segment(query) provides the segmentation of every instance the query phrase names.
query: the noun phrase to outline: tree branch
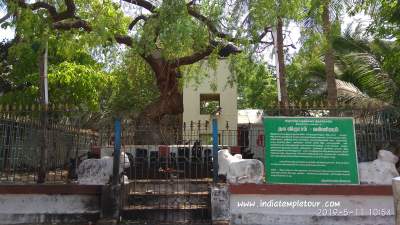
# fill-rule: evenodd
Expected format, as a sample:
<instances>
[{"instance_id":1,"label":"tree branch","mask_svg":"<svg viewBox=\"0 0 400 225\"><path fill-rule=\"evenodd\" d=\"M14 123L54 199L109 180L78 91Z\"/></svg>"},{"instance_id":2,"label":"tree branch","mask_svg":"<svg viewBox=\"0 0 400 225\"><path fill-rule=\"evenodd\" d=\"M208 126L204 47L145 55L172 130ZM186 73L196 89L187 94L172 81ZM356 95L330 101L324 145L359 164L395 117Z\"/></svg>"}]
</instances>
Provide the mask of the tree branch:
<instances>
[{"instance_id":1,"label":"tree branch","mask_svg":"<svg viewBox=\"0 0 400 225\"><path fill-rule=\"evenodd\" d=\"M290 44L282 46L285 47L290 47L294 49L296 49L296 46L293 44Z\"/></svg>"},{"instance_id":2,"label":"tree branch","mask_svg":"<svg viewBox=\"0 0 400 225\"><path fill-rule=\"evenodd\" d=\"M153 13L155 12L156 8L154 5L149 2L145 0L122 0L125 2L133 4L141 7L144 8Z\"/></svg>"},{"instance_id":3,"label":"tree branch","mask_svg":"<svg viewBox=\"0 0 400 225\"><path fill-rule=\"evenodd\" d=\"M239 38L231 37L230 35L220 31L217 28L211 20L197 11L197 10L192 7L189 7L193 4L187 4L187 9L189 14L207 26L208 29L216 36L231 42L237 42L243 40ZM250 40L250 44L255 44L259 42L265 37L268 32L271 32L271 28L270 26L266 26L263 31L259 36L254 39Z\"/></svg>"},{"instance_id":4,"label":"tree branch","mask_svg":"<svg viewBox=\"0 0 400 225\"><path fill-rule=\"evenodd\" d=\"M192 0L186 4L188 5L186 6L190 6L195 4L196 0Z\"/></svg>"},{"instance_id":5,"label":"tree branch","mask_svg":"<svg viewBox=\"0 0 400 225\"><path fill-rule=\"evenodd\" d=\"M4 17L0 18L0 24L4 23L5 21L9 19L12 15L12 13L8 12L10 13L7 13Z\"/></svg>"},{"instance_id":6,"label":"tree branch","mask_svg":"<svg viewBox=\"0 0 400 225\"><path fill-rule=\"evenodd\" d=\"M91 32L92 28L90 24L86 21L81 19L75 15L76 7L73 0L64 0L64 1L68 9L60 13L57 13L56 8L53 6L43 2L37 2L32 4L28 4L23 0L16 0L19 6L25 8L30 8L31 10L46 9L52 18L55 22L53 24L53 28L59 30L65 30L78 29L80 28L87 32ZM119 35L115 35L115 39L117 43L124 44L128 46L132 47L133 43L133 39L128 36ZM71 19L71 21L61 21L66 19Z\"/></svg>"},{"instance_id":7,"label":"tree branch","mask_svg":"<svg viewBox=\"0 0 400 225\"><path fill-rule=\"evenodd\" d=\"M134 46L133 45L133 40L130 36L124 35L115 35L115 37L114 37L117 42L117 43L124 44L130 47Z\"/></svg>"},{"instance_id":8,"label":"tree branch","mask_svg":"<svg viewBox=\"0 0 400 225\"><path fill-rule=\"evenodd\" d=\"M178 67L183 65L187 65L195 63L201 60L210 55L215 48L220 47L218 54L221 57L228 57L229 55L238 53L242 52L239 48L232 44L233 43L224 44L221 42L211 40L209 45L204 49L200 51L196 52L189 56L182 57L173 61L168 63L173 67Z\"/></svg>"},{"instance_id":9,"label":"tree branch","mask_svg":"<svg viewBox=\"0 0 400 225\"><path fill-rule=\"evenodd\" d=\"M258 43L269 45L273 45L274 43L275 42L261 41Z\"/></svg>"},{"instance_id":10,"label":"tree branch","mask_svg":"<svg viewBox=\"0 0 400 225\"><path fill-rule=\"evenodd\" d=\"M50 15L51 17L55 17L57 14L56 8L53 6L47 3L43 2L37 2L30 4L26 3L25 0L15 0L14 3L15 1L18 5L19 6L23 8L29 8L34 11L40 9L46 9Z\"/></svg>"},{"instance_id":11,"label":"tree branch","mask_svg":"<svg viewBox=\"0 0 400 225\"><path fill-rule=\"evenodd\" d=\"M92 29L89 23L83 20L79 19L78 19L70 22L57 22L53 24L53 28L55 29L62 30L69 30L75 28L81 28L86 31L91 33Z\"/></svg>"},{"instance_id":12,"label":"tree branch","mask_svg":"<svg viewBox=\"0 0 400 225\"><path fill-rule=\"evenodd\" d=\"M226 39L226 40L235 42L234 38L230 37L229 36L229 35L219 31L218 30L210 19L201 14L191 7L187 7L188 13L195 18L207 26L208 29L215 35L220 38ZM189 3L188 6L190 6Z\"/></svg>"},{"instance_id":13,"label":"tree branch","mask_svg":"<svg viewBox=\"0 0 400 225\"><path fill-rule=\"evenodd\" d=\"M74 17L76 12L76 7L74 1L75 0L64 0L65 4L67 7L68 8L64 11L59 13L58 14L57 18L52 18L56 21L60 21L65 19Z\"/></svg>"},{"instance_id":14,"label":"tree branch","mask_svg":"<svg viewBox=\"0 0 400 225\"><path fill-rule=\"evenodd\" d=\"M198 52L193 53L192 55L183 57L176 59L170 63L171 66L176 68L177 67L184 65L189 65L199 61L203 59L211 54L215 47L216 46L210 45L203 50Z\"/></svg>"},{"instance_id":15,"label":"tree branch","mask_svg":"<svg viewBox=\"0 0 400 225\"><path fill-rule=\"evenodd\" d=\"M130 23L129 28L129 30L132 30L135 25L141 20L147 21L146 20L149 18L143 15L141 15L137 17Z\"/></svg>"},{"instance_id":16,"label":"tree branch","mask_svg":"<svg viewBox=\"0 0 400 225\"><path fill-rule=\"evenodd\" d=\"M257 43L262 41L261 40L269 33L272 32L271 28L270 26L266 26L263 31L256 39L252 40L253 41L250 43L255 44Z\"/></svg>"},{"instance_id":17,"label":"tree branch","mask_svg":"<svg viewBox=\"0 0 400 225\"><path fill-rule=\"evenodd\" d=\"M30 4L25 2L25 0L15 0L18 5L23 8L29 8L34 11L37 10L42 9L46 9L50 15L51 18L56 22L66 19L71 18L73 18L75 14L76 8L75 4L73 0L64 0L64 2L67 8L65 11L58 13L55 7L45 2L37 2Z\"/></svg>"}]
</instances>

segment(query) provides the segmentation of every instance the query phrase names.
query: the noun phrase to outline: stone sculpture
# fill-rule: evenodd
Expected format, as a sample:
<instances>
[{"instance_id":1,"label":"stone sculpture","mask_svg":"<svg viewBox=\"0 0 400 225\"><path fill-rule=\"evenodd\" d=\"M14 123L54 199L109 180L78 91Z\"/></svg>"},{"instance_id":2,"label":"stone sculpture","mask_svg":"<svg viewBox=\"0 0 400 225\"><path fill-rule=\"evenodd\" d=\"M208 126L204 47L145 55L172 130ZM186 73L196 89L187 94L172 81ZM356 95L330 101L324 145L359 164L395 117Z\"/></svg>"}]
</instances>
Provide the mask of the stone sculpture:
<instances>
[{"instance_id":1,"label":"stone sculpture","mask_svg":"<svg viewBox=\"0 0 400 225\"><path fill-rule=\"evenodd\" d=\"M366 184L370 184L391 185L392 183L392 178L399 176L399 174L396 168L395 164L398 162L399 158L394 154L390 151L384 150L380 150L378 153L377 159L373 161L369 162L362 162L358 164L359 172L360 183Z\"/></svg>"},{"instance_id":2,"label":"stone sculpture","mask_svg":"<svg viewBox=\"0 0 400 225\"><path fill-rule=\"evenodd\" d=\"M263 183L264 168L263 163L256 159L242 159L242 155L240 154L231 155L228 149L223 149L218 152L218 158L219 168L218 175L225 175L228 183L234 184L245 183Z\"/></svg>"},{"instance_id":3,"label":"stone sculpture","mask_svg":"<svg viewBox=\"0 0 400 225\"><path fill-rule=\"evenodd\" d=\"M100 185L104 185L108 183L113 172L113 156L106 156L100 159L87 159L82 162L79 166L77 171L78 179L78 183L81 184ZM130 167L129 157L123 152L121 152L120 159L120 166L119 170L120 174L124 171L123 170ZM124 176L124 183L126 178Z\"/></svg>"}]
</instances>

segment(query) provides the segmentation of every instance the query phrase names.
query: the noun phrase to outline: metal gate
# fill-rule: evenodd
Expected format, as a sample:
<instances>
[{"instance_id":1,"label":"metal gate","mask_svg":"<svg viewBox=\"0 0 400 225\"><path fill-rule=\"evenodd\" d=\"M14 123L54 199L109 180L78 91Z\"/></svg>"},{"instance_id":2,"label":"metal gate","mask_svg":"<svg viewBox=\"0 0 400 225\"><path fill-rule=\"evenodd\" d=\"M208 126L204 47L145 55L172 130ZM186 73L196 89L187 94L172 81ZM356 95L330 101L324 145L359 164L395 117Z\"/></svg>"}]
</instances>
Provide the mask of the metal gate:
<instances>
[{"instance_id":1,"label":"metal gate","mask_svg":"<svg viewBox=\"0 0 400 225\"><path fill-rule=\"evenodd\" d=\"M131 132L123 132L122 141L128 144L122 146L122 150L128 155L130 163L130 168L125 170L124 175L130 180L125 182L122 189L121 210L122 218L130 223L137 224L211 224L211 218L210 195L209 188L212 181L212 146L203 143L199 139L199 133L194 133L191 131L190 135L184 134L185 130L181 130L177 136L182 140L176 140L174 145L137 145L131 140L135 140L139 131ZM173 132L178 132L170 130L169 136Z\"/></svg>"}]
</instances>

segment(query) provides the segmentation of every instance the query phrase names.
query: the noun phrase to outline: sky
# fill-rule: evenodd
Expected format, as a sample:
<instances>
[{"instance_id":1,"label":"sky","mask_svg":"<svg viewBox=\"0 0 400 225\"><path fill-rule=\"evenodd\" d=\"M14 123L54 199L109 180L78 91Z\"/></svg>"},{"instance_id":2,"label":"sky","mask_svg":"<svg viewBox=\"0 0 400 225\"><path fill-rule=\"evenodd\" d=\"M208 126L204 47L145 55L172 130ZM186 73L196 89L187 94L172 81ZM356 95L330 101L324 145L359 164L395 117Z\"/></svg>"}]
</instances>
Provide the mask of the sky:
<instances>
[{"instance_id":1,"label":"sky","mask_svg":"<svg viewBox=\"0 0 400 225\"><path fill-rule=\"evenodd\" d=\"M14 30L9 28L8 29L4 29L0 27L0 39L1 41L5 39L7 39L8 40L13 38L14 36ZM5 11L0 9L0 18L2 18L6 13Z\"/></svg>"}]
</instances>

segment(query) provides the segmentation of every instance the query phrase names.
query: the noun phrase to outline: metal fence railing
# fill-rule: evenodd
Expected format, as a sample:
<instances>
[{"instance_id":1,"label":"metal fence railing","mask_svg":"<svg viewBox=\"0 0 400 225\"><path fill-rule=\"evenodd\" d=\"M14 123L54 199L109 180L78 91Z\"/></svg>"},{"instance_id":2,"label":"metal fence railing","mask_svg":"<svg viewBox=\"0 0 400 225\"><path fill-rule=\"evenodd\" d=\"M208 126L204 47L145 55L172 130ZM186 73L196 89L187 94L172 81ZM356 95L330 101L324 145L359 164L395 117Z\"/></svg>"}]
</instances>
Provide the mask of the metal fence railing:
<instances>
[{"instance_id":1,"label":"metal fence railing","mask_svg":"<svg viewBox=\"0 0 400 225\"><path fill-rule=\"evenodd\" d=\"M37 183L41 164L43 166L42 147L47 149L45 158L46 172L46 178L45 182L52 183L66 182L75 176L75 169L79 161L86 158L95 134L90 130L80 128L79 121L70 116L74 113L61 110L49 112L47 122L44 127L40 109L33 110L11 109L0 108L0 183Z\"/></svg>"},{"instance_id":2,"label":"metal fence railing","mask_svg":"<svg viewBox=\"0 0 400 225\"><path fill-rule=\"evenodd\" d=\"M47 125L43 127L43 120L40 109L31 109L4 107L0 106L0 183L37 183L39 166L42 160L41 153L44 142L47 149L47 171L46 182L50 183L63 182L68 182L76 178L76 169L81 161L88 157L97 157L112 154L114 137L112 120L99 117L88 119L89 112L83 112L76 110L53 108L48 112ZM168 163L178 171L185 170L183 177L202 178L211 177L212 163L212 129L210 121L193 121L166 127L152 126L139 126L132 119L122 118L122 151L128 152L132 159L145 166L135 167L136 171L131 170L130 178L151 179L162 175L162 168L153 162ZM354 117L357 147L359 161L370 161L375 159L377 151L400 137L400 127L398 112L393 109L361 108L357 109L345 107L327 108L329 107L302 106L304 107L291 107L284 112L276 107L264 110L264 115L273 116L285 115L290 116L325 117L323 116ZM258 158L264 162L264 132L262 123L233 125L226 123L218 132L220 148L229 148L234 153L241 153L244 158Z\"/></svg>"}]
</instances>

